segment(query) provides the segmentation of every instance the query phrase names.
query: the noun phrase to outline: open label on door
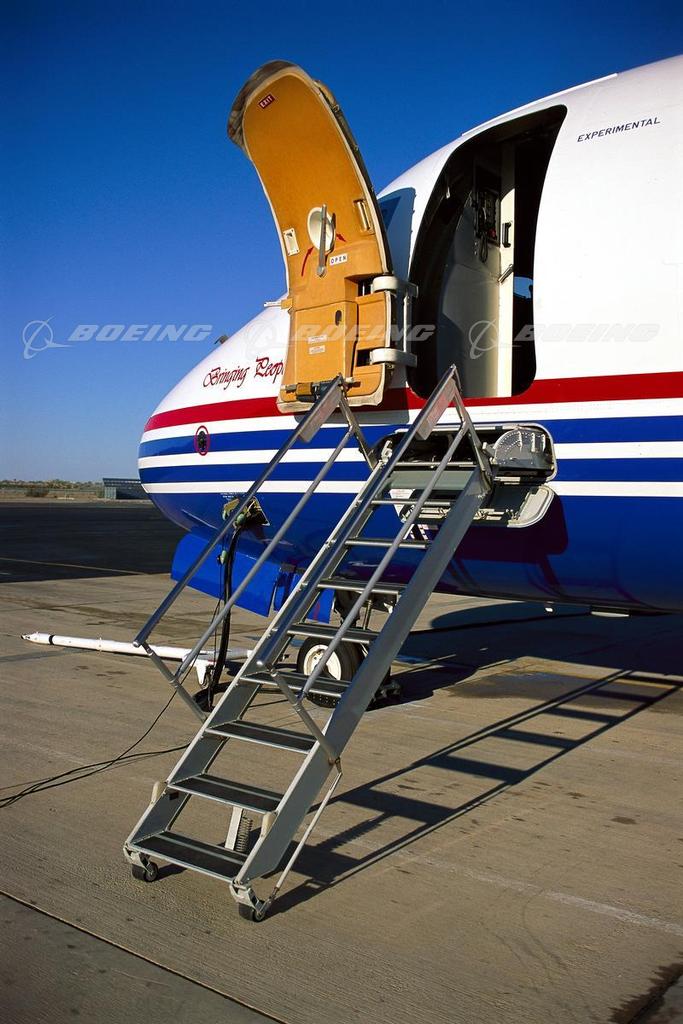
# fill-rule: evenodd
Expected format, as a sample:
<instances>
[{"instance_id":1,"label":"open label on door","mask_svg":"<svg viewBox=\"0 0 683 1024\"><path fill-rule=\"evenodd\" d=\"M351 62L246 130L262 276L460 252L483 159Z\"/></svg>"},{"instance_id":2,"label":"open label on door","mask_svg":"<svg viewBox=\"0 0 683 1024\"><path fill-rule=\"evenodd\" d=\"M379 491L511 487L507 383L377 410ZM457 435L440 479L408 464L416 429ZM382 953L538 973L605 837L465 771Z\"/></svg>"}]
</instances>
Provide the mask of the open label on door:
<instances>
[{"instance_id":1,"label":"open label on door","mask_svg":"<svg viewBox=\"0 0 683 1024\"><path fill-rule=\"evenodd\" d=\"M287 412L307 408L318 386L342 373L348 387L348 398L351 405L380 404L393 360L384 358L380 350L390 347L394 297L393 290L373 281L391 274L391 260L381 215L362 158L336 101L325 87L311 79L301 68L286 62L264 64L246 83L234 103L228 122L228 136L243 149L255 166L270 203L279 234L286 270L288 294L282 305L290 310L289 342L278 407Z\"/></svg>"}]
</instances>

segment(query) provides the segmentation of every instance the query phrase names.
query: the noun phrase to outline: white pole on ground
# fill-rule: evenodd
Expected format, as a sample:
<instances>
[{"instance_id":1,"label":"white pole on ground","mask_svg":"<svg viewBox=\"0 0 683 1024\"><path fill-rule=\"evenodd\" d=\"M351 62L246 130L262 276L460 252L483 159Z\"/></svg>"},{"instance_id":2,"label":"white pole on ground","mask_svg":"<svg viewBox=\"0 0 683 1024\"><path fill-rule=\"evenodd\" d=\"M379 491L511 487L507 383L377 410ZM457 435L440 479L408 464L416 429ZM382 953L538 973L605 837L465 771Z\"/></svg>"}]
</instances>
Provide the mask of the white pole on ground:
<instances>
[{"instance_id":1,"label":"white pole on ground","mask_svg":"<svg viewBox=\"0 0 683 1024\"><path fill-rule=\"evenodd\" d=\"M22 635L22 639L37 644L131 656L148 657L144 649L129 642L118 641L101 638L92 638L74 637L41 632ZM162 659L181 662L191 649L172 646L150 645L152 650ZM199 685L203 686L205 674L208 668L214 664L213 652L201 651L194 666L198 676ZM227 657L231 659L245 659L251 652L248 648L228 648Z\"/></svg>"}]
</instances>

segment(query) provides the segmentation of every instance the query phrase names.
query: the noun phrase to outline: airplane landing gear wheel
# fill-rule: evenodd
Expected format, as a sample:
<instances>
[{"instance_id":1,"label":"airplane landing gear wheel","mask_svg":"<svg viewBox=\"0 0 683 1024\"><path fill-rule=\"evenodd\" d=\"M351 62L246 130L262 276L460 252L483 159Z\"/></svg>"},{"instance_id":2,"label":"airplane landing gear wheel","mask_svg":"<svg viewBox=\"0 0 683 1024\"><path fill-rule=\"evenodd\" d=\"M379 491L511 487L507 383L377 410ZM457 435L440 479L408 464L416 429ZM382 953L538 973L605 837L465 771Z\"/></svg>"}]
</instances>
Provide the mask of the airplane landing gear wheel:
<instances>
[{"instance_id":1,"label":"airplane landing gear wheel","mask_svg":"<svg viewBox=\"0 0 683 1024\"><path fill-rule=\"evenodd\" d=\"M323 677L339 680L351 680L360 664L362 656L362 650L356 645L342 642L329 659L323 673ZM328 646L313 638L308 638L302 645L299 651L297 659L297 671L307 676L312 673ZM339 700L336 696L309 693L309 699L318 706L326 708L334 708Z\"/></svg>"},{"instance_id":2,"label":"airplane landing gear wheel","mask_svg":"<svg viewBox=\"0 0 683 1024\"><path fill-rule=\"evenodd\" d=\"M325 668L323 675L338 681L350 681L360 666L366 652L360 645L342 642L332 655ZM300 647L297 659L297 671L307 676L311 674L327 648L326 644L313 638L308 638ZM389 671L378 688L378 690L370 705L371 708L379 701L390 699L400 699L401 691L400 685L391 679ZM322 707L336 707L338 697L309 694L310 700Z\"/></svg>"},{"instance_id":3,"label":"airplane landing gear wheel","mask_svg":"<svg viewBox=\"0 0 683 1024\"><path fill-rule=\"evenodd\" d=\"M361 662L361 651L357 645L342 642L337 648L328 661L323 674L336 680L351 680ZM311 675L328 646L313 638L307 638L300 648L297 659L297 671L306 675Z\"/></svg>"}]
</instances>

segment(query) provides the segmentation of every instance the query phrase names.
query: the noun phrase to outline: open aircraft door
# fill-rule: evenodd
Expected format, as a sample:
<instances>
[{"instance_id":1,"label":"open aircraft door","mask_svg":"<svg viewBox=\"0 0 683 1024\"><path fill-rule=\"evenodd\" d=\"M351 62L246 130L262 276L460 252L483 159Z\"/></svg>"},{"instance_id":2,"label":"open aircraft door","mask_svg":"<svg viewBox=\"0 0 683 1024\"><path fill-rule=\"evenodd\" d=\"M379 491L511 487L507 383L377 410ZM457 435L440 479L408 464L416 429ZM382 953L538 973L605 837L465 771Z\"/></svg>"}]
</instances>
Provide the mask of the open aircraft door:
<instances>
[{"instance_id":1,"label":"open aircraft door","mask_svg":"<svg viewBox=\"0 0 683 1024\"><path fill-rule=\"evenodd\" d=\"M381 214L358 147L332 94L296 65L279 61L265 64L244 84L229 115L228 136L245 151L255 166L270 203L280 239L286 270L288 294L281 304L290 311L289 341L278 407L286 413L307 408L320 385L341 373L347 383L350 405L380 404L393 364L414 362L403 341L412 289L391 275L391 259Z\"/></svg>"}]
</instances>

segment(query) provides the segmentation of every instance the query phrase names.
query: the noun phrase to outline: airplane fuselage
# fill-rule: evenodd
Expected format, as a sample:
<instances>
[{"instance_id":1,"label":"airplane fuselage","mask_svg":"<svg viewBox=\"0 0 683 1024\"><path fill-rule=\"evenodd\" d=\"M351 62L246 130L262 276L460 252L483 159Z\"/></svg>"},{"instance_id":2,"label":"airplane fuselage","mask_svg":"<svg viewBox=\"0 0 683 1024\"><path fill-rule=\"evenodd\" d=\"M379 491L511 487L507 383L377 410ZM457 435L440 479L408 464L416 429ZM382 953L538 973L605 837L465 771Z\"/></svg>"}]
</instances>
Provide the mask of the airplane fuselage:
<instances>
[{"instance_id":1,"label":"airplane fuselage","mask_svg":"<svg viewBox=\"0 0 683 1024\"><path fill-rule=\"evenodd\" d=\"M542 520L509 528L473 525L438 588L444 591L632 610L683 610L683 471L682 218L683 58L677 58L607 78L533 103L469 132L402 175L379 196L396 273L419 284L418 323L436 324L436 332L415 341L416 369L397 368L380 405L355 410L369 441L374 443L414 417L444 364L458 362L475 425L529 424L543 426L552 440L557 469L548 484L555 496ZM205 358L163 399L146 425L140 447L139 471L145 490L165 515L191 532L177 556L177 572L220 523L225 502L246 490L287 437L298 417L280 412L276 401L287 354L290 314L283 308L268 308ZM284 575L303 570L368 474L362 453L354 447L335 466L273 562L273 573L244 603L265 613ZM239 553L246 565L272 527L283 520L341 436L341 424L330 423L308 445L295 447L278 467L258 498L271 527L241 535ZM435 285L430 259L446 211L453 223ZM395 561L394 577L406 580L414 564L408 552ZM484 242L481 229L487 197L493 211ZM369 565L359 559L352 568L362 578ZM458 188L463 193L455 214L449 209ZM199 588L213 592L209 578ZM480 218L472 228L470 209Z\"/></svg>"}]
</instances>

